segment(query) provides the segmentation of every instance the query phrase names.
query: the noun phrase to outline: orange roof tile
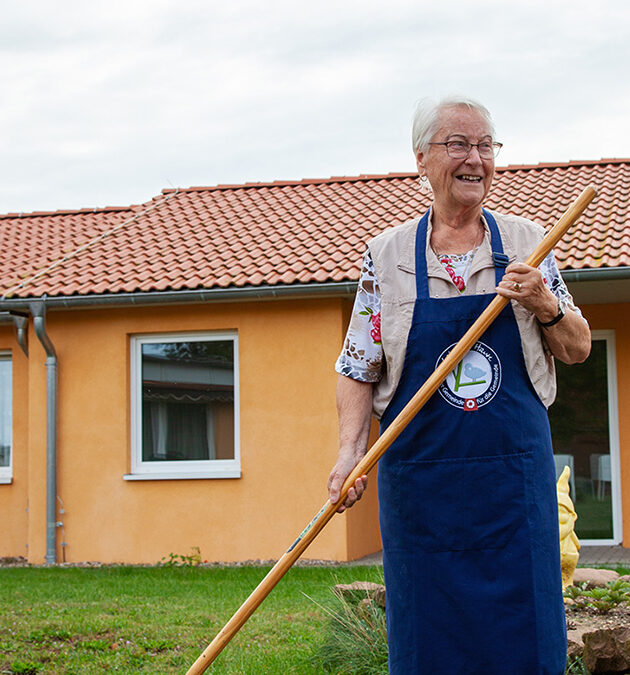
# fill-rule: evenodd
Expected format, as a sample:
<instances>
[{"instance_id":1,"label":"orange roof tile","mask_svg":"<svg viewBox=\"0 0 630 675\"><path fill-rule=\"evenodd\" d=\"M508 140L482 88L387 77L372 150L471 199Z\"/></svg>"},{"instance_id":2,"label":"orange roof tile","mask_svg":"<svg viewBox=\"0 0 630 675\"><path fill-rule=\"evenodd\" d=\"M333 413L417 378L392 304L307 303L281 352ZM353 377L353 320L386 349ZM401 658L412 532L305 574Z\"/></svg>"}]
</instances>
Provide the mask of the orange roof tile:
<instances>
[{"instance_id":1,"label":"orange roof tile","mask_svg":"<svg viewBox=\"0 0 630 675\"><path fill-rule=\"evenodd\" d=\"M0 216L0 290L6 298L184 290L304 283L353 281L358 278L360 260L367 240L388 227L424 213L430 199L419 191L416 174L394 173L383 175L368 175L167 190L144 205L121 208ZM587 184L595 185L600 193L568 237L556 248L561 269L575 269L630 266L630 241L625 229L630 215L630 158L499 167L486 206L508 213L522 215L551 226Z\"/></svg>"},{"instance_id":2,"label":"orange roof tile","mask_svg":"<svg viewBox=\"0 0 630 675\"><path fill-rule=\"evenodd\" d=\"M7 289L31 277L39 271L47 268L56 261L75 251L95 237L109 230L132 213L132 207L109 207L101 209L85 209L69 211L43 212L0 215L0 288Z\"/></svg>"}]
</instances>

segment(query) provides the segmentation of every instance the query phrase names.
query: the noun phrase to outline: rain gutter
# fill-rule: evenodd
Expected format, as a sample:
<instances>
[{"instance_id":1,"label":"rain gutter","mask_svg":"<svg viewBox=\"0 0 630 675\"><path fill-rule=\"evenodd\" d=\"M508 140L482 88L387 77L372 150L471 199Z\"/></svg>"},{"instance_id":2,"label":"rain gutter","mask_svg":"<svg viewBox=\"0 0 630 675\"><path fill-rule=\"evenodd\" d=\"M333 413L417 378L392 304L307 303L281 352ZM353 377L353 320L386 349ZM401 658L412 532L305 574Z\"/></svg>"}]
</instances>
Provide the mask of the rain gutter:
<instances>
[{"instance_id":1,"label":"rain gutter","mask_svg":"<svg viewBox=\"0 0 630 675\"><path fill-rule=\"evenodd\" d=\"M255 286L216 288L202 290L160 291L107 294L94 294L67 296L44 296L40 298L20 298L0 299L0 309L17 309L30 306L34 301L39 300L45 303L47 309L69 309L77 307L100 306L143 306L159 304L178 304L245 301L301 298L345 297L354 295L357 285L356 281L272 286Z\"/></svg>"},{"instance_id":2,"label":"rain gutter","mask_svg":"<svg viewBox=\"0 0 630 675\"><path fill-rule=\"evenodd\" d=\"M201 290L156 291L125 293L92 294L63 296L49 296L45 295L40 298L0 298L0 322L3 322L3 310L29 308L34 301L45 302L46 309L69 309L81 307L116 306L147 306L159 304L184 304L284 299L303 299L333 297L351 297L356 293L357 281L345 281L307 284L250 286L205 289ZM561 274L566 283L630 279L630 266L613 268L594 268L574 270L563 270Z\"/></svg>"},{"instance_id":3,"label":"rain gutter","mask_svg":"<svg viewBox=\"0 0 630 675\"><path fill-rule=\"evenodd\" d=\"M574 269L562 271L561 274L565 282L605 281L603 280L612 281L630 279L630 267L603 268L592 268L573 270Z\"/></svg>"},{"instance_id":4,"label":"rain gutter","mask_svg":"<svg viewBox=\"0 0 630 675\"><path fill-rule=\"evenodd\" d=\"M54 347L46 331L46 306L43 301L30 303L30 310L33 317L34 330L47 355L46 362L47 388L46 396L47 406L46 433L46 553L45 560L47 564L53 564L57 562L56 546L57 516L57 439L58 361Z\"/></svg>"}]
</instances>

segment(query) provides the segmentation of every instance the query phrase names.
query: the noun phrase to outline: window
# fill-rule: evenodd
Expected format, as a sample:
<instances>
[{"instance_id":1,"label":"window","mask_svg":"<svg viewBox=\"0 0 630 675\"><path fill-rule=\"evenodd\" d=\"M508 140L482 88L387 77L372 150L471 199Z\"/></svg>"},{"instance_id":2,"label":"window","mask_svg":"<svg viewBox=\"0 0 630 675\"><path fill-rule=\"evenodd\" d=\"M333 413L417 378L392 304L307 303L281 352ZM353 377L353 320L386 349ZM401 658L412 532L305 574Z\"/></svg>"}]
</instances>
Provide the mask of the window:
<instances>
[{"instance_id":1,"label":"window","mask_svg":"<svg viewBox=\"0 0 630 675\"><path fill-rule=\"evenodd\" d=\"M12 478L12 368L11 355L4 353L0 353L0 483L10 483Z\"/></svg>"},{"instance_id":2,"label":"window","mask_svg":"<svg viewBox=\"0 0 630 675\"><path fill-rule=\"evenodd\" d=\"M238 341L235 333L215 333L203 335L168 335L131 338L132 403L132 473L125 479L224 478L240 477L238 379Z\"/></svg>"},{"instance_id":3,"label":"window","mask_svg":"<svg viewBox=\"0 0 630 675\"><path fill-rule=\"evenodd\" d=\"M613 544L621 542L621 515L617 391L614 331L592 331L592 347L590 357L583 363L570 366L557 362L558 387L557 400L549 409L557 476L567 464L572 472L570 484L571 497L578 515L575 530L582 544Z\"/></svg>"}]
</instances>

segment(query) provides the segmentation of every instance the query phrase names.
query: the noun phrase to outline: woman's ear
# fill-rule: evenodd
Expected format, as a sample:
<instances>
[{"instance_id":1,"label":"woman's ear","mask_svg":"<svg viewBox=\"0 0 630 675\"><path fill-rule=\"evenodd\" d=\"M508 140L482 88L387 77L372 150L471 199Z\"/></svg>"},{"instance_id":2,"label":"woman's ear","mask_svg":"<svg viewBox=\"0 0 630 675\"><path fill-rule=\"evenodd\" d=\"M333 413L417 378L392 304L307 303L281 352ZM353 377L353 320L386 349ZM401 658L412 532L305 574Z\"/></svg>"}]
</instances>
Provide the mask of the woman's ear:
<instances>
[{"instance_id":1,"label":"woman's ear","mask_svg":"<svg viewBox=\"0 0 630 675\"><path fill-rule=\"evenodd\" d=\"M421 177L426 175L426 172L424 164L424 153L419 150L416 153L416 164L419 176Z\"/></svg>"}]
</instances>

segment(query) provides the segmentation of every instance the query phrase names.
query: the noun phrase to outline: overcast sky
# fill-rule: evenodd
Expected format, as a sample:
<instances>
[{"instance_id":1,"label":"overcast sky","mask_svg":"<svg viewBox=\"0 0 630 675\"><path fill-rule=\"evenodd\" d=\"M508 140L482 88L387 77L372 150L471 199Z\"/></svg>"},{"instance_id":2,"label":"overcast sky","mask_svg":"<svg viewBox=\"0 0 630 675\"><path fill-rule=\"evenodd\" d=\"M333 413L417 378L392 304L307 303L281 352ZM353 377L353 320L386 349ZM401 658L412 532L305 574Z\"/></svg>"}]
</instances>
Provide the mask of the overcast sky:
<instances>
[{"instance_id":1,"label":"overcast sky","mask_svg":"<svg viewBox=\"0 0 630 675\"><path fill-rule=\"evenodd\" d=\"M502 148L498 165L630 156L630 1L530 0L425 1L269 0L265 2L199 0L9 1L3 0L0 24L0 213L143 203L164 188L414 170L409 129L415 103L420 97L461 93L478 99L492 111Z\"/></svg>"}]
</instances>

